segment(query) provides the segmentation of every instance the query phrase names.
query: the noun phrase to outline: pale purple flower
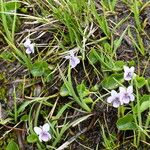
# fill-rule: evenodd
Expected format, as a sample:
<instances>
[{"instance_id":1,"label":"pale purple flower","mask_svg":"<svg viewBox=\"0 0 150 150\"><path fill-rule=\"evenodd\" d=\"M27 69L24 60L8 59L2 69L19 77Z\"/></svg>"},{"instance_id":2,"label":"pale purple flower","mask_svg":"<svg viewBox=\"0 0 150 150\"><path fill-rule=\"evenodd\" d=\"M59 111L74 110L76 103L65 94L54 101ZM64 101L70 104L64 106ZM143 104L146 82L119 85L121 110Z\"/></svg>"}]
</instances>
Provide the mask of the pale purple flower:
<instances>
[{"instance_id":1,"label":"pale purple flower","mask_svg":"<svg viewBox=\"0 0 150 150\"><path fill-rule=\"evenodd\" d=\"M124 66L124 80L128 81L131 80L134 74L135 67L134 69L133 65L130 69L128 66Z\"/></svg>"},{"instance_id":2,"label":"pale purple flower","mask_svg":"<svg viewBox=\"0 0 150 150\"><path fill-rule=\"evenodd\" d=\"M111 91L111 96L107 98L107 102L110 103L112 103L113 107L117 108L121 105L123 104L121 100L120 99L120 94L118 93L114 90Z\"/></svg>"},{"instance_id":3,"label":"pale purple flower","mask_svg":"<svg viewBox=\"0 0 150 150\"><path fill-rule=\"evenodd\" d=\"M50 140L52 138L49 132L48 132L50 129L50 127L48 123L47 123L42 126L38 127L34 127L35 134L36 133L39 137L39 139L42 143L42 141L46 142Z\"/></svg>"},{"instance_id":4,"label":"pale purple flower","mask_svg":"<svg viewBox=\"0 0 150 150\"><path fill-rule=\"evenodd\" d=\"M34 53L34 44L32 43L31 45L31 42L29 38L28 37L24 43L25 48L26 46L26 53L29 54Z\"/></svg>"},{"instance_id":5,"label":"pale purple flower","mask_svg":"<svg viewBox=\"0 0 150 150\"><path fill-rule=\"evenodd\" d=\"M133 86L129 86L128 88L123 87L119 87L120 93L120 99L123 103L127 104L131 101L134 101L135 98L133 94Z\"/></svg>"},{"instance_id":6,"label":"pale purple flower","mask_svg":"<svg viewBox=\"0 0 150 150\"><path fill-rule=\"evenodd\" d=\"M80 59L76 56L75 56L73 51L70 51L68 56L65 56L66 59L69 59L71 67L71 68L75 68L80 62Z\"/></svg>"}]
</instances>

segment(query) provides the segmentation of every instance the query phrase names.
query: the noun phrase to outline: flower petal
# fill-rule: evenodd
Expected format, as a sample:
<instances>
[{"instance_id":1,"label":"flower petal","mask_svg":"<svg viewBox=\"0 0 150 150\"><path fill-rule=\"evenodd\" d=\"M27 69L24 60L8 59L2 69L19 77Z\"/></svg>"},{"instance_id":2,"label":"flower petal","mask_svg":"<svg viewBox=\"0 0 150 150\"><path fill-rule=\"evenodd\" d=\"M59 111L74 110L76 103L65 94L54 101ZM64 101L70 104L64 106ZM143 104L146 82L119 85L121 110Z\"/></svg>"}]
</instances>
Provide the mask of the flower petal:
<instances>
[{"instance_id":1,"label":"flower petal","mask_svg":"<svg viewBox=\"0 0 150 150\"><path fill-rule=\"evenodd\" d=\"M113 97L111 96L107 98L107 102L110 103L112 103L113 99Z\"/></svg>"},{"instance_id":2,"label":"flower petal","mask_svg":"<svg viewBox=\"0 0 150 150\"><path fill-rule=\"evenodd\" d=\"M127 93L130 94L134 93L133 92L133 86L129 86L127 89Z\"/></svg>"},{"instance_id":3,"label":"flower petal","mask_svg":"<svg viewBox=\"0 0 150 150\"><path fill-rule=\"evenodd\" d=\"M51 135L48 133L44 133L39 135L39 140L42 141L46 142L50 140L51 139Z\"/></svg>"},{"instance_id":4,"label":"flower petal","mask_svg":"<svg viewBox=\"0 0 150 150\"><path fill-rule=\"evenodd\" d=\"M129 81L132 79L132 76L127 76L125 73L124 76L124 80Z\"/></svg>"},{"instance_id":5,"label":"flower petal","mask_svg":"<svg viewBox=\"0 0 150 150\"><path fill-rule=\"evenodd\" d=\"M124 72L128 72L129 71L129 67L127 66L123 66L124 70Z\"/></svg>"},{"instance_id":6,"label":"flower petal","mask_svg":"<svg viewBox=\"0 0 150 150\"><path fill-rule=\"evenodd\" d=\"M63 58L67 59L71 59L71 56L66 56Z\"/></svg>"},{"instance_id":7,"label":"flower petal","mask_svg":"<svg viewBox=\"0 0 150 150\"><path fill-rule=\"evenodd\" d=\"M119 94L114 90L112 90L111 92L111 96L115 97Z\"/></svg>"},{"instance_id":8,"label":"flower petal","mask_svg":"<svg viewBox=\"0 0 150 150\"><path fill-rule=\"evenodd\" d=\"M39 136L39 141L42 142L41 133Z\"/></svg>"},{"instance_id":9,"label":"flower petal","mask_svg":"<svg viewBox=\"0 0 150 150\"><path fill-rule=\"evenodd\" d=\"M31 52L30 48L27 48L26 51L27 54L31 54Z\"/></svg>"},{"instance_id":10,"label":"flower petal","mask_svg":"<svg viewBox=\"0 0 150 150\"><path fill-rule=\"evenodd\" d=\"M134 101L135 97L133 94L130 94L130 101Z\"/></svg>"},{"instance_id":11,"label":"flower petal","mask_svg":"<svg viewBox=\"0 0 150 150\"><path fill-rule=\"evenodd\" d=\"M39 127L34 127L34 132L38 135L40 135L42 133L42 129Z\"/></svg>"},{"instance_id":12,"label":"flower petal","mask_svg":"<svg viewBox=\"0 0 150 150\"><path fill-rule=\"evenodd\" d=\"M132 66L130 69L131 72L134 73L135 68Z\"/></svg>"},{"instance_id":13,"label":"flower petal","mask_svg":"<svg viewBox=\"0 0 150 150\"><path fill-rule=\"evenodd\" d=\"M118 108L120 106L120 102L116 101L113 102L113 107Z\"/></svg>"},{"instance_id":14,"label":"flower petal","mask_svg":"<svg viewBox=\"0 0 150 150\"><path fill-rule=\"evenodd\" d=\"M29 38L28 37L24 43L24 46L27 47L28 47L29 44L30 46L31 42Z\"/></svg>"},{"instance_id":15,"label":"flower petal","mask_svg":"<svg viewBox=\"0 0 150 150\"><path fill-rule=\"evenodd\" d=\"M81 63L80 62L79 58L77 57L71 57L70 62L71 68L75 68L77 64Z\"/></svg>"},{"instance_id":16,"label":"flower petal","mask_svg":"<svg viewBox=\"0 0 150 150\"><path fill-rule=\"evenodd\" d=\"M34 44L30 44L29 46L30 48L30 50L33 54L34 52Z\"/></svg>"},{"instance_id":17,"label":"flower petal","mask_svg":"<svg viewBox=\"0 0 150 150\"><path fill-rule=\"evenodd\" d=\"M124 98L122 99L123 103L128 104L130 101L130 99L128 98Z\"/></svg>"},{"instance_id":18,"label":"flower petal","mask_svg":"<svg viewBox=\"0 0 150 150\"><path fill-rule=\"evenodd\" d=\"M121 93L125 93L126 92L126 88L124 87L119 87L120 94Z\"/></svg>"},{"instance_id":19,"label":"flower petal","mask_svg":"<svg viewBox=\"0 0 150 150\"><path fill-rule=\"evenodd\" d=\"M42 130L47 132L48 131L50 130L50 127L48 123L45 123L42 128Z\"/></svg>"}]
</instances>

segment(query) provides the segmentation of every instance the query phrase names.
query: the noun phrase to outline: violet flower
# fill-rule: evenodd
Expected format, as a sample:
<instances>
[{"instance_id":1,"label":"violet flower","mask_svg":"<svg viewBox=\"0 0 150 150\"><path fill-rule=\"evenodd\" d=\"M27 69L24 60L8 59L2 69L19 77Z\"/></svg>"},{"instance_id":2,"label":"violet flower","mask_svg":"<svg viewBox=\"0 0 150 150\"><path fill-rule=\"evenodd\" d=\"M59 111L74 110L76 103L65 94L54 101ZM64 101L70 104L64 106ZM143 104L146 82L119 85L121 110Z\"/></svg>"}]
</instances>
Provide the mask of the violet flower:
<instances>
[{"instance_id":1,"label":"violet flower","mask_svg":"<svg viewBox=\"0 0 150 150\"><path fill-rule=\"evenodd\" d=\"M111 91L111 96L107 98L107 102L110 103L112 103L113 107L117 108L121 105L123 104L121 100L120 99L120 94L118 93L114 90Z\"/></svg>"},{"instance_id":2,"label":"violet flower","mask_svg":"<svg viewBox=\"0 0 150 150\"><path fill-rule=\"evenodd\" d=\"M66 59L69 59L71 67L71 68L75 68L80 62L80 59L76 56L75 56L73 51L70 51L68 56L65 56Z\"/></svg>"},{"instance_id":3,"label":"violet flower","mask_svg":"<svg viewBox=\"0 0 150 150\"><path fill-rule=\"evenodd\" d=\"M28 37L24 43L25 48L26 46L26 53L29 54L34 53L34 44L32 43L31 45L31 42L29 38Z\"/></svg>"},{"instance_id":4,"label":"violet flower","mask_svg":"<svg viewBox=\"0 0 150 150\"><path fill-rule=\"evenodd\" d=\"M128 66L124 66L124 80L128 81L131 80L134 74L135 67L134 69L133 65L130 69Z\"/></svg>"},{"instance_id":5,"label":"violet flower","mask_svg":"<svg viewBox=\"0 0 150 150\"><path fill-rule=\"evenodd\" d=\"M134 101L135 98L133 94L133 86L129 86L128 88L123 87L119 87L120 93L120 99L123 103L127 104L131 101Z\"/></svg>"},{"instance_id":6,"label":"violet flower","mask_svg":"<svg viewBox=\"0 0 150 150\"><path fill-rule=\"evenodd\" d=\"M38 127L34 127L34 129L35 133L39 136L39 139L42 143L42 141L46 142L50 140L52 138L49 132L48 132L50 128L49 124L47 123L42 126Z\"/></svg>"}]
</instances>

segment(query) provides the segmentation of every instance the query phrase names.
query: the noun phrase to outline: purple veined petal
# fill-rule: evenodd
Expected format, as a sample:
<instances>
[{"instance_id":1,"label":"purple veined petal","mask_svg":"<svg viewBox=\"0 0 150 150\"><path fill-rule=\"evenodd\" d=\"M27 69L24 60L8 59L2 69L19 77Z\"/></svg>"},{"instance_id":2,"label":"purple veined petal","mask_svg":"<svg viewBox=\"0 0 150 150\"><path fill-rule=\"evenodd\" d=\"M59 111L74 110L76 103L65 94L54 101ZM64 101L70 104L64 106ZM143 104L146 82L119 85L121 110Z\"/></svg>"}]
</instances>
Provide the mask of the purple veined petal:
<instances>
[{"instance_id":1,"label":"purple veined petal","mask_svg":"<svg viewBox=\"0 0 150 150\"><path fill-rule=\"evenodd\" d=\"M28 37L24 43L24 46L27 47L31 44L31 42L29 38Z\"/></svg>"},{"instance_id":2,"label":"purple veined petal","mask_svg":"<svg viewBox=\"0 0 150 150\"><path fill-rule=\"evenodd\" d=\"M132 77L130 69L128 66L124 66L124 80L128 81L132 79ZM129 74L130 74L130 75L129 76Z\"/></svg>"},{"instance_id":3,"label":"purple veined petal","mask_svg":"<svg viewBox=\"0 0 150 150\"><path fill-rule=\"evenodd\" d=\"M108 104L109 103L112 103L113 99L112 95L111 97L110 95L107 99Z\"/></svg>"},{"instance_id":4,"label":"purple veined petal","mask_svg":"<svg viewBox=\"0 0 150 150\"><path fill-rule=\"evenodd\" d=\"M113 107L118 108L120 106L120 102L118 101L114 101L113 103Z\"/></svg>"},{"instance_id":5,"label":"purple veined petal","mask_svg":"<svg viewBox=\"0 0 150 150\"><path fill-rule=\"evenodd\" d=\"M30 48L27 48L26 51L27 54L31 54L31 52Z\"/></svg>"},{"instance_id":6,"label":"purple veined petal","mask_svg":"<svg viewBox=\"0 0 150 150\"><path fill-rule=\"evenodd\" d=\"M127 98L123 97L122 99L123 103L128 104L130 102L130 98L129 97Z\"/></svg>"},{"instance_id":7,"label":"purple veined petal","mask_svg":"<svg viewBox=\"0 0 150 150\"><path fill-rule=\"evenodd\" d=\"M127 89L127 93L130 94L134 93L133 92L133 86L129 86Z\"/></svg>"},{"instance_id":8,"label":"purple veined petal","mask_svg":"<svg viewBox=\"0 0 150 150\"><path fill-rule=\"evenodd\" d=\"M132 79L132 75L131 71L127 71L125 72L124 73L124 80L128 81Z\"/></svg>"},{"instance_id":9,"label":"purple veined petal","mask_svg":"<svg viewBox=\"0 0 150 150\"><path fill-rule=\"evenodd\" d=\"M70 62L71 68L75 68L77 64L81 63L80 62L79 58L77 57L71 57Z\"/></svg>"},{"instance_id":10,"label":"purple veined petal","mask_svg":"<svg viewBox=\"0 0 150 150\"><path fill-rule=\"evenodd\" d=\"M129 81L133 78L126 75L124 75L124 80Z\"/></svg>"},{"instance_id":11,"label":"purple veined petal","mask_svg":"<svg viewBox=\"0 0 150 150\"><path fill-rule=\"evenodd\" d=\"M34 127L34 132L38 135L40 135L42 133L42 129L39 127Z\"/></svg>"},{"instance_id":12,"label":"purple veined petal","mask_svg":"<svg viewBox=\"0 0 150 150\"><path fill-rule=\"evenodd\" d=\"M130 101L134 101L135 97L133 94L130 94Z\"/></svg>"},{"instance_id":13,"label":"purple veined petal","mask_svg":"<svg viewBox=\"0 0 150 150\"><path fill-rule=\"evenodd\" d=\"M124 80L128 81L132 79L134 73L134 69L135 69L133 66L130 68L126 66L124 66Z\"/></svg>"},{"instance_id":14,"label":"purple veined petal","mask_svg":"<svg viewBox=\"0 0 150 150\"><path fill-rule=\"evenodd\" d=\"M42 128L42 130L46 132L50 130L50 127L48 123L45 123Z\"/></svg>"},{"instance_id":15,"label":"purple veined petal","mask_svg":"<svg viewBox=\"0 0 150 150\"><path fill-rule=\"evenodd\" d=\"M51 139L51 135L47 132L41 132L43 133L39 135L39 140L42 141L46 142L50 140Z\"/></svg>"}]
</instances>

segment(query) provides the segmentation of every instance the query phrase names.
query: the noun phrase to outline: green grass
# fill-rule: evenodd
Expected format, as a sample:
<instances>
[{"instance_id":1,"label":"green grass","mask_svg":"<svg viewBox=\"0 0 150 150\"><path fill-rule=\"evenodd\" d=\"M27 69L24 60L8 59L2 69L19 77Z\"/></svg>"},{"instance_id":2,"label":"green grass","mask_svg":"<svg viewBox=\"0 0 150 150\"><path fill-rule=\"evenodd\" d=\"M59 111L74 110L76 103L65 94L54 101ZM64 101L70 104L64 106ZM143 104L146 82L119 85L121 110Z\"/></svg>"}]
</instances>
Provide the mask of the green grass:
<instances>
[{"instance_id":1,"label":"green grass","mask_svg":"<svg viewBox=\"0 0 150 150\"><path fill-rule=\"evenodd\" d=\"M0 100L0 121L2 132L0 136L0 143L6 149L12 146L21 148L20 141L31 148L40 149L49 149L60 150L65 148L70 149L79 147L81 149L137 149L148 149L149 145L150 119L150 83L149 64L150 38L148 30L149 26L148 10L150 2L146 2L137 0L104 0L100 1L88 0L57 0L33 1L29 0L17 1L8 1L0 0L0 74L6 74L5 78L0 79L1 86L0 95L4 96ZM117 90L121 86L127 87L131 84L134 88L134 92L135 100L127 105L121 106L117 109L108 104L106 100L110 94L111 90ZM51 140L47 142L40 142L34 131L34 127L42 125L49 122L50 128ZM126 83L123 78L123 65L135 67L136 78ZM80 62L76 67L72 69L69 63L64 57L68 54L70 50L75 50ZM23 44L26 38L30 38L31 42L34 43L34 54L26 54L26 49ZM24 132L25 138L21 139L17 136ZM15 134L17 138L9 139L10 134Z\"/></svg>"}]
</instances>

